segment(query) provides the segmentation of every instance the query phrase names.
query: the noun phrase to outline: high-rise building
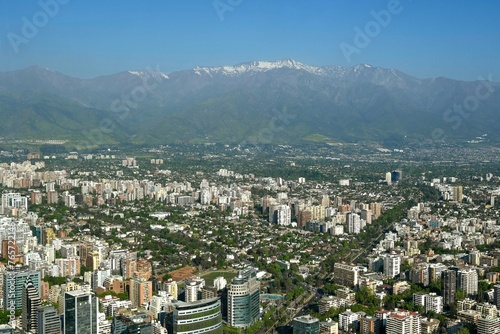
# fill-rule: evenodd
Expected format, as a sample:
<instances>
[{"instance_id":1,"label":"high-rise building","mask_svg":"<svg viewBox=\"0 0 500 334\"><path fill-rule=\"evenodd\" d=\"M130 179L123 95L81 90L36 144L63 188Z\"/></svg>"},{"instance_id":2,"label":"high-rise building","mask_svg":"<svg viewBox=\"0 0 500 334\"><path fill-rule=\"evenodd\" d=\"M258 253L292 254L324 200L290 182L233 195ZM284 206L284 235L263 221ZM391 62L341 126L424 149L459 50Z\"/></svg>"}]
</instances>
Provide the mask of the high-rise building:
<instances>
[{"instance_id":1,"label":"high-rise building","mask_svg":"<svg viewBox=\"0 0 500 334\"><path fill-rule=\"evenodd\" d=\"M56 309L52 306L40 306L37 310L37 334L61 334L61 321L58 313Z\"/></svg>"},{"instance_id":2,"label":"high-rise building","mask_svg":"<svg viewBox=\"0 0 500 334\"><path fill-rule=\"evenodd\" d=\"M462 289L467 296L477 295L478 290L478 275L476 270L472 268L465 268L457 271L457 289Z\"/></svg>"},{"instance_id":3,"label":"high-rise building","mask_svg":"<svg viewBox=\"0 0 500 334\"><path fill-rule=\"evenodd\" d=\"M330 206L330 199L328 194L324 194L322 195L321 206L325 207L325 208Z\"/></svg>"},{"instance_id":4,"label":"high-rise building","mask_svg":"<svg viewBox=\"0 0 500 334\"><path fill-rule=\"evenodd\" d=\"M227 280L222 276L218 276L220 277L216 277L213 282L213 286L217 291L222 290L227 286Z\"/></svg>"},{"instance_id":5,"label":"high-rise building","mask_svg":"<svg viewBox=\"0 0 500 334\"><path fill-rule=\"evenodd\" d=\"M185 302L190 303L188 302L193 302L199 299L198 296L198 292L202 292L199 283L198 285L196 281L190 281L186 283L185 290Z\"/></svg>"},{"instance_id":6,"label":"high-rise building","mask_svg":"<svg viewBox=\"0 0 500 334\"><path fill-rule=\"evenodd\" d=\"M98 304L97 299L93 293L81 290L72 291L66 292L64 298L64 334L97 334L98 326Z\"/></svg>"},{"instance_id":7,"label":"high-rise building","mask_svg":"<svg viewBox=\"0 0 500 334\"><path fill-rule=\"evenodd\" d=\"M361 219L365 220L367 225L372 223L372 211L368 209L363 209L361 212Z\"/></svg>"},{"instance_id":8,"label":"high-rise building","mask_svg":"<svg viewBox=\"0 0 500 334\"><path fill-rule=\"evenodd\" d=\"M172 297L175 300L179 299L178 298L178 291L177 282L171 279L169 279L165 282L163 282L163 289L167 291Z\"/></svg>"},{"instance_id":9,"label":"high-rise building","mask_svg":"<svg viewBox=\"0 0 500 334\"><path fill-rule=\"evenodd\" d=\"M444 305L450 305L454 303L455 302L455 298L457 285L457 280L456 271L452 270L446 270L442 272L442 276L443 298Z\"/></svg>"},{"instance_id":10,"label":"high-rise building","mask_svg":"<svg viewBox=\"0 0 500 334\"><path fill-rule=\"evenodd\" d=\"M362 227L361 220L359 215L354 213L348 213L346 217L346 224L348 229L348 233L351 234L359 234L361 231Z\"/></svg>"},{"instance_id":11,"label":"high-rise building","mask_svg":"<svg viewBox=\"0 0 500 334\"><path fill-rule=\"evenodd\" d=\"M174 308L166 315L166 326L169 334L192 333L215 334L222 334L223 330L222 324L221 303L219 298L201 300L191 303L186 303L178 300L170 305Z\"/></svg>"},{"instance_id":12,"label":"high-rise building","mask_svg":"<svg viewBox=\"0 0 500 334\"><path fill-rule=\"evenodd\" d=\"M298 226L302 228L305 227L307 222L311 220L312 220L312 213L308 210L300 210L297 216L297 222Z\"/></svg>"},{"instance_id":13,"label":"high-rise building","mask_svg":"<svg viewBox=\"0 0 500 334\"><path fill-rule=\"evenodd\" d=\"M480 264L481 254L479 251L475 250L473 251L471 251L468 256L469 263L470 265L479 266Z\"/></svg>"},{"instance_id":14,"label":"high-rise building","mask_svg":"<svg viewBox=\"0 0 500 334\"><path fill-rule=\"evenodd\" d=\"M441 278L441 273L448 268L442 263L432 263L431 265L430 263L428 268L429 274L429 283L435 282L437 280Z\"/></svg>"},{"instance_id":15,"label":"high-rise building","mask_svg":"<svg viewBox=\"0 0 500 334\"><path fill-rule=\"evenodd\" d=\"M404 310L398 310L390 313L387 318L386 334L420 334L420 317L418 312L412 312Z\"/></svg>"},{"instance_id":16,"label":"high-rise building","mask_svg":"<svg viewBox=\"0 0 500 334\"><path fill-rule=\"evenodd\" d=\"M391 182L394 183L400 182L402 178L402 171L400 170L395 170L391 172Z\"/></svg>"},{"instance_id":17,"label":"high-rise building","mask_svg":"<svg viewBox=\"0 0 500 334\"><path fill-rule=\"evenodd\" d=\"M114 317L111 327L111 333L114 334L137 334L148 334L152 333L152 320L150 316L145 313L141 312L129 316L123 315L119 315Z\"/></svg>"},{"instance_id":18,"label":"high-rise building","mask_svg":"<svg viewBox=\"0 0 500 334\"><path fill-rule=\"evenodd\" d=\"M384 275L387 277L392 278L399 274L400 272L401 258L399 255L393 254L387 254L384 258Z\"/></svg>"},{"instance_id":19,"label":"high-rise building","mask_svg":"<svg viewBox=\"0 0 500 334\"><path fill-rule=\"evenodd\" d=\"M278 224L279 225L287 226L291 224L291 209L288 205L282 204L284 205L278 205L274 211L273 214L273 222Z\"/></svg>"},{"instance_id":20,"label":"high-rise building","mask_svg":"<svg viewBox=\"0 0 500 334\"><path fill-rule=\"evenodd\" d=\"M130 279L130 298L132 305L136 307L144 304L151 301L153 291L152 286L152 282L136 278Z\"/></svg>"},{"instance_id":21,"label":"high-rise building","mask_svg":"<svg viewBox=\"0 0 500 334\"><path fill-rule=\"evenodd\" d=\"M227 301L228 323L230 326L244 328L248 327L258 320L260 309L260 285L256 278L256 271L251 268L247 268L247 269L239 271L238 275L232 279L231 283L228 288L227 297Z\"/></svg>"},{"instance_id":22,"label":"high-rise building","mask_svg":"<svg viewBox=\"0 0 500 334\"><path fill-rule=\"evenodd\" d=\"M382 209L382 207L381 203L380 203L375 202L370 204L370 209L373 214L374 218L376 219L380 217Z\"/></svg>"},{"instance_id":23,"label":"high-rise building","mask_svg":"<svg viewBox=\"0 0 500 334\"><path fill-rule=\"evenodd\" d=\"M390 185L392 183L391 178L392 180L392 176L391 172L387 172L385 175L385 180L388 185Z\"/></svg>"},{"instance_id":24,"label":"high-rise building","mask_svg":"<svg viewBox=\"0 0 500 334\"><path fill-rule=\"evenodd\" d=\"M426 311L432 311L436 313L442 313L443 311L443 297L439 296L435 293L429 293L426 297L425 301L425 305Z\"/></svg>"},{"instance_id":25,"label":"high-rise building","mask_svg":"<svg viewBox=\"0 0 500 334\"><path fill-rule=\"evenodd\" d=\"M477 333L480 334L490 334L499 333L500 331L500 319L499 317L495 315L496 316L487 315L489 316L481 316L477 321Z\"/></svg>"},{"instance_id":26,"label":"high-rise building","mask_svg":"<svg viewBox=\"0 0 500 334\"><path fill-rule=\"evenodd\" d=\"M500 310L500 284L499 286L498 284L494 286L494 303Z\"/></svg>"},{"instance_id":27,"label":"high-rise building","mask_svg":"<svg viewBox=\"0 0 500 334\"><path fill-rule=\"evenodd\" d=\"M324 321L320 322L320 333L323 334L338 334L338 322L333 321L330 319L326 320L328 321Z\"/></svg>"},{"instance_id":28,"label":"high-rise building","mask_svg":"<svg viewBox=\"0 0 500 334\"><path fill-rule=\"evenodd\" d=\"M438 297L436 293L429 293L419 292L413 294L413 301L415 305L419 305L425 307L426 311L432 311L436 313L442 313L443 309L443 297L439 295Z\"/></svg>"},{"instance_id":29,"label":"high-rise building","mask_svg":"<svg viewBox=\"0 0 500 334\"><path fill-rule=\"evenodd\" d=\"M8 192L10 193L3 193L1 198L1 202L0 213L2 214L6 213L9 209L13 209L13 208L25 210L27 213L28 209L28 198L18 193Z\"/></svg>"},{"instance_id":30,"label":"high-rise building","mask_svg":"<svg viewBox=\"0 0 500 334\"><path fill-rule=\"evenodd\" d=\"M154 318L156 319L157 318L159 313L162 312L167 305L172 302L172 296L170 295L165 291L160 291L159 290L158 295L153 296L151 301L149 305L149 309L150 313L152 313Z\"/></svg>"},{"instance_id":31,"label":"high-rise building","mask_svg":"<svg viewBox=\"0 0 500 334\"><path fill-rule=\"evenodd\" d=\"M345 332L357 332L357 328L359 323L360 315L359 313L351 311L351 309L347 309L347 310L339 314L339 329L340 329Z\"/></svg>"},{"instance_id":32,"label":"high-rise building","mask_svg":"<svg viewBox=\"0 0 500 334\"><path fill-rule=\"evenodd\" d=\"M381 320L371 316L362 316L359 322L360 324L360 332L361 334L365 334L380 333L380 326Z\"/></svg>"},{"instance_id":33,"label":"high-rise building","mask_svg":"<svg viewBox=\"0 0 500 334\"><path fill-rule=\"evenodd\" d=\"M359 283L360 273L368 270L364 267L358 266L354 266L337 262L334 265L334 283L340 285L350 287L357 286Z\"/></svg>"},{"instance_id":34,"label":"high-rise building","mask_svg":"<svg viewBox=\"0 0 500 334\"><path fill-rule=\"evenodd\" d=\"M31 279L28 277L25 282L23 291L22 292L22 308L21 325L24 331L29 332L37 332L37 309L41 304L39 292L36 288Z\"/></svg>"},{"instance_id":35,"label":"high-rise building","mask_svg":"<svg viewBox=\"0 0 500 334\"><path fill-rule=\"evenodd\" d=\"M319 334L320 332L320 323L318 318L313 317L309 315L303 315L305 316L300 316L293 319L293 334Z\"/></svg>"},{"instance_id":36,"label":"high-rise building","mask_svg":"<svg viewBox=\"0 0 500 334\"><path fill-rule=\"evenodd\" d=\"M463 187L461 186L454 186L456 187L452 187L452 192L453 200L458 202L462 202L463 198Z\"/></svg>"},{"instance_id":37,"label":"high-rise building","mask_svg":"<svg viewBox=\"0 0 500 334\"><path fill-rule=\"evenodd\" d=\"M35 270L31 270L27 267L17 267L6 270L3 274L3 302L4 308L9 309L14 306L16 310L21 310L23 303L23 291L27 280L30 279L38 293L40 292L40 288L41 276L40 271Z\"/></svg>"}]
</instances>

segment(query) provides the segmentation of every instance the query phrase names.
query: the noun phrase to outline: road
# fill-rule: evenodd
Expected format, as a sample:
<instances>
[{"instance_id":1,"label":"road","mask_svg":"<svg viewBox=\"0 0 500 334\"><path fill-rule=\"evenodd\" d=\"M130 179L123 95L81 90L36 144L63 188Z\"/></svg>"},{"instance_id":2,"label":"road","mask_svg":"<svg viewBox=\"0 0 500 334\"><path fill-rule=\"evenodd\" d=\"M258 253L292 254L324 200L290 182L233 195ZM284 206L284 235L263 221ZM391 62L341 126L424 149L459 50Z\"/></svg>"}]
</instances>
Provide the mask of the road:
<instances>
[{"instance_id":1,"label":"road","mask_svg":"<svg viewBox=\"0 0 500 334\"><path fill-rule=\"evenodd\" d=\"M392 230L393 228L395 223L394 221L391 225L386 228L384 228L381 232L376 238L371 240L368 244L368 246L363 249L360 253L350 260L351 263L355 263L356 260L363 254L368 251L368 249L372 248L373 247L373 243L377 241L383 236L385 232L383 231Z\"/></svg>"}]
</instances>

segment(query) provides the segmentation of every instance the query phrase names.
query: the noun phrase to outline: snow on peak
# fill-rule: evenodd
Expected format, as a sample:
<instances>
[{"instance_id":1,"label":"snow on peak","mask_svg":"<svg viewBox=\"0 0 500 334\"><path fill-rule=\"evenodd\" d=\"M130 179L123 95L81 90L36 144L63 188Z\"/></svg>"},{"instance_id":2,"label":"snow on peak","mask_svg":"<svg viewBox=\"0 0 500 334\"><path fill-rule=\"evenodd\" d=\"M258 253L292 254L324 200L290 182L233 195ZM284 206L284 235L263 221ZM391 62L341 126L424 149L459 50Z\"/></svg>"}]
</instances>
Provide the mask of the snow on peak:
<instances>
[{"instance_id":1,"label":"snow on peak","mask_svg":"<svg viewBox=\"0 0 500 334\"><path fill-rule=\"evenodd\" d=\"M217 74L227 75L232 76L250 72L265 72L278 69L286 68L306 71L314 74L323 75L324 70L321 67L306 65L292 59L282 59L284 60L270 61L256 61L243 63L233 66L205 67L197 67L193 69L196 74L200 75L203 73L210 75Z\"/></svg>"},{"instance_id":2,"label":"snow on peak","mask_svg":"<svg viewBox=\"0 0 500 334\"><path fill-rule=\"evenodd\" d=\"M240 64L233 66L205 67L196 67L192 70L198 75L206 75L211 76L215 75L232 76L236 76L245 73L260 73L284 68L307 72L318 76L325 77L343 78L347 75L352 74L360 76L378 72L383 69L366 64L361 64L348 68L340 66L319 66L307 65L292 59L281 59L283 60L269 61L254 61Z\"/></svg>"},{"instance_id":3,"label":"snow on peak","mask_svg":"<svg viewBox=\"0 0 500 334\"><path fill-rule=\"evenodd\" d=\"M152 77L155 79L161 79L159 80L165 79L169 79L168 75L159 71L155 70L144 70L140 71L128 71L130 74L138 76L142 79L146 78L147 77Z\"/></svg>"}]
</instances>

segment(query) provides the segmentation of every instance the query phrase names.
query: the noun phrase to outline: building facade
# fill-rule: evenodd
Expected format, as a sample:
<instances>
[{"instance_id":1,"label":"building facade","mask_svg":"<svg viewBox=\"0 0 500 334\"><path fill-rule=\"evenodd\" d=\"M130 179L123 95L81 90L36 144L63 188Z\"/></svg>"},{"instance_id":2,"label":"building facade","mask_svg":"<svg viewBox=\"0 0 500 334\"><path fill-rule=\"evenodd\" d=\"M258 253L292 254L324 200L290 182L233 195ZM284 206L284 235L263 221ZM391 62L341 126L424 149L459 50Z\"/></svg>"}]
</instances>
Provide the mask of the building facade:
<instances>
[{"instance_id":1,"label":"building facade","mask_svg":"<svg viewBox=\"0 0 500 334\"><path fill-rule=\"evenodd\" d=\"M248 268L239 272L237 276L233 278L228 288L227 297L227 311L228 325L236 327L241 327L245 328L251 326L256 321L257 321L260 314L260 284L256 278L256 273L254 269Z\"/></svg>"},{"instance_id":2,"label":"building facade","mask_svg":"<svg viewBox=\"0 0 500 334\"><path fill-rule=\"evenodd\" d=\"M192 334L196 333L211 334L222 334L223 330L221 308L221 303L219 298L214 298L187 303L179 301L172 304L173 310L166 315L166 327L169 334Z\"/></svg>"},{"instance_id":3,"label":"building facade","mask_svg":"<svg viewBox=\"0 0 500 334\"><path fill-rule=\"evenodd\" d=\"M98 304L97 299L93 293L81 290L72 291L66 292L64 298L64 334L78 334L82 333L89 334L97 334L98 328Z\"/></svg>"},{"instance_id":4,"label":"building facade","mask_svg":"<svg viewBox=\"0 0 500 334\"><path fill-rule=\"evenodd\" d=\"M319 334L320 332L320 324L319 319L312 317L308 315L304 315L304 316L297 317L293 319L293 334Z\"/></svg>"}]
</instances>

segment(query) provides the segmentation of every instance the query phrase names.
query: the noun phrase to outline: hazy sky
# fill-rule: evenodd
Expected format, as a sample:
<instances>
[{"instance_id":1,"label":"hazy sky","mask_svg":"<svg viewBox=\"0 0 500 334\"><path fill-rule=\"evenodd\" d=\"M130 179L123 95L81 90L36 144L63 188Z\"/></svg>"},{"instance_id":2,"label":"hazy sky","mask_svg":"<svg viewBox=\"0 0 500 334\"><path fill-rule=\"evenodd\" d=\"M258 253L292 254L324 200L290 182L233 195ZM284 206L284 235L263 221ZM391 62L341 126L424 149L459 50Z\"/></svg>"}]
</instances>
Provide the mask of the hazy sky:
<instances>
[{"instance_id":1,"label":"hazy sky","mask_svg":"<svg viewBox=\"0 0 500 334\"><path fill-rule=\"evenodd\" d=\"M458 79L472 80L492 74L493 81L500 81L500 19L500 1L445 0L441 1L419 0L384 1L372 0L323 0L319 1L279 0L159 0L138 1L116 0L48 0L34 1L0 0L0 72L36 65L48 67L72 76L88 78L132 69L157 68L166 73L198 66L232 65L253 60L271 60L290 58L312 65L330 65L353 66L359 63L398 69L420 78L442 76Z\"/></svg>"}]
</instances>

